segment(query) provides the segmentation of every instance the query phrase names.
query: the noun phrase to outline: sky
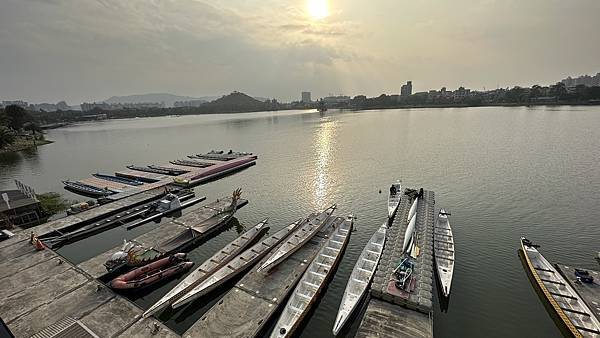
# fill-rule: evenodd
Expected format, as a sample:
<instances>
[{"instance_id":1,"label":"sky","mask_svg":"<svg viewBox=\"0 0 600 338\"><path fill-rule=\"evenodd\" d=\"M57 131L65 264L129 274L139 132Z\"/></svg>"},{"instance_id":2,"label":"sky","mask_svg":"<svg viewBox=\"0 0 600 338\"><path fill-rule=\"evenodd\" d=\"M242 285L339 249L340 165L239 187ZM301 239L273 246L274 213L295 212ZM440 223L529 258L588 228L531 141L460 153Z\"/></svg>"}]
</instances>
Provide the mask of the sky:
<instances>
[{"instance_id":1,"label":"sky","mask_svg":"<svg viewBox=\"0 0 600 338\"><path fill-rule=\"evenodd\" d=\"M600 73L600 0L289 0L0 0L0 100L21 99L31 102L54 102L65 100L70 104L103 100L111 96L150 93L169 93L194 97L226 94L235 90L255 96L275 98L281 101L300 100L300 91L311 91L314 98L335 94L376 96L382 93L397 94L403 82L413 80L413 91L463 86L478 90L519 85L552 84L569 75L574 76Z\"/></svg>"}]
</instances>

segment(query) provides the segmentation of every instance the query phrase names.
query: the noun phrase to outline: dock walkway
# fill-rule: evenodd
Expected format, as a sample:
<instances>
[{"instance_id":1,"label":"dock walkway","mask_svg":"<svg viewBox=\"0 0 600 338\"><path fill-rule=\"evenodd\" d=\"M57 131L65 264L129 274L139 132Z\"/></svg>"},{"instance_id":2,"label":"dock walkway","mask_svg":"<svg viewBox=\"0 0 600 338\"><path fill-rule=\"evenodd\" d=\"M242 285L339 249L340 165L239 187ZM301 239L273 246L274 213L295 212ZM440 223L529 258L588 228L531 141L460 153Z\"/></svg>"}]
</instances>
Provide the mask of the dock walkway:
<instances>
[{"instance_id":1,"label":"dock walkway","mask_svg":"<svg viewBox=\"0 0 600 338\"><path fill-rule=\"evenodd\" d=\"M224 198L208 204L200 206L194 206L189 209L185 209L185 213L181 216L170 221L152 230L133 239L135 241L141 244L145 247L154 247L158 249L157 244L178 234L190 225L197 224L211 217L215 214L215 210L219 210L231 203L231 198ZM107 273L104 264L112 254L121 249L122 245L118 245L92 258L77 265L83 271L94 278L98 278ZM238 202L238 209L246 205L249 201L242 199ZM198 233L198 241L210 234L208 233Z\"/></svg>"},{"instance_id":2,"label":"dock walkway","mask_svg":"<svg viewBox=\"0 0 600 338\"><path fill-rule=\"evenodd\" d=\"M134 205L151 199L164 192L162 188L158 190L147 191L71 216L28 229L15 231L15 236L0 243L0 282L3 286L0 290L0 316L5 322L16 337L50 337L49 333L61 332L64 338L75 332L91 337L162 337L172 338L180 336L156 320L141 318L143 311L134 304L116 294L96 279L105 272L103 264L108 257L106 252L76 267L51 250L36 251L28 241L30 230L40 235L53 230L124 210ZM204 220L212 216L215 210L230 204L230 197L204 206L197 206L180 217L136 238L141 242L150 245L169 237L184 228L183 223L190 224ZM240 200L238 207L246 205L248 200Z\"/></svg>"},{"instance_id":3,"label":"dock walkway","mask_svg":"<svg viewBox=\"0 0 600 338\"><path fill-rule=\"evenodd\" d=\"M386 320L390 322L396 320L396 313L400 313L413 319L413 324L418 331L422 333L422 337L433 337L432 318L434 272L433 267L433 230L435 219L435 195L433 191L424 191L423 198L419 201L416 215L417 219L415 229L417 244L420 248L420 254L415 260L415 269L412 275L414 279L414 289L411 293L399 292L390 280L393 272L400 263L403 257L403 249L404 237L407 225L407 215L413 201L404 194L392 225L388 230L388 234L383 252L371 286L371 301L357 333L358 337L398 337L392 330L383 332L374 331L374 326L381 325ZM421 312L414 314L408 314L411 310ZM429 330L420 329L429 327ZM378 332L376 336L373 332Z\"/></svg>"},{"instance_id":4,"label":"dock walkway","mask_svg":"<svg viewBox=\"0 0 600 338\"><path fill-rule=\"evenodd\" d=\"M38 333L43 337L43 331L64 332L64 336L73 331L73 324L87 332L91 331L99 337L131 336L123 333L133 325L142 326L140 330L158 327L158 331L168 335L171 331L159 323L148 322L138 323L143 311L125 299L118 296L105 286L91 278L50 250L35 251L27 241L19 241L2 249L5 257L7 251L24 252L22 255L2 260L0 267L0 282L4 286L0 291L0 296L3 300L0 306L0 315L16 337L28 337ZM172 334L167 336L177 337Z\"/></svg>"},{"instance_id":5,"label":"dock walkway","mask_svg":"<svg viewBox=\"0 0 600 338\"><path fill-rule=\"evenodd\" d=\"M345 219L332 217L328 225L300 249L267 274L255 271L268 259L268 255L237 283L235 287L230 291L199 320L184 333L183 337L253 337L264 336L269 333L264 331L264 327L280 306L295 286L312 260L333 231L332 224L340 224Z\"/></svg>"}]
</instances>

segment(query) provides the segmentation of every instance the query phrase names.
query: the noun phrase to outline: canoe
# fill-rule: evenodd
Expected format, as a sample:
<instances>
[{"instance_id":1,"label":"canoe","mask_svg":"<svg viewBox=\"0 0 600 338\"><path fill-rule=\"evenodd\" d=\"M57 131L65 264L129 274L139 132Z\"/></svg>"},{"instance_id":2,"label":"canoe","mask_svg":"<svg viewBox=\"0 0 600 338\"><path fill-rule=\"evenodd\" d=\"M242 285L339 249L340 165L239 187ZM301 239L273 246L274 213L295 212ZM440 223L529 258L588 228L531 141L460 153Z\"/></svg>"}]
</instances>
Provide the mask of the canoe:
<instances>
[{"instance_id":1,"label":"canoe","mask_svg":"<svg viewBox=\"0 0 600 338\"><path fill-rule=\"evenodd\" d=\"M409 221L415 216L419 198L417 196L413 202L410 209L409 208L409 212L407 216L407 222Z\"/></svg>"},{"instance_id":2,"label":"canoe","mask_svg":"<svg viewBox=\"0 0 600 338\"><path fill-rule=\"evenodd\" d=\"M185 254L180 253L167 257L166 257L121 275L113 279L109 284L112 289L137 289L145 287L166 279L177 274L188 270L195 263L185 260Z\"/></svg>"},{"instance_id":3,"label":"canoe","mask_svg":"<svg viewBox=\"0 0 600 338\"><path fill-rule=\"evenodd\" d=\"M172 175L179 175L190 172L190 170L180 169L171 167L167 167L155 165L149 165L148 168L160 170L163 170L171 172Z\"/></svg>"},{"instance_id":4,"label":"canoe","mask_svg":"<svg viewBox=\"0 0 600 338\"><path fill-rule=\"evenodd\" d=\"M534 286L539 290L558 318L558 324L567 331L574 337L597 337L600 333L600 322L588 306L580 297L576 291L569 283L556 269L553 265L546 260L533 243L524 237L521 237L521 248L525 262L525 267L535 282Z\"/></svg>"},{"instance_id":5,"label":"canoe","mask_svg":"<svg viewBox=\"0 0 600 338\"><path fill-rule=\"evenodd\" d=\"M415 214L410 220L406 229L404 237L403 250L403 252L408 252L409 248L410 249L409 245L413 239L413 238L417 216Z\"/></svg>"},{"instance_id":6,"label":"canoe","mask_svg":"<svg viewBox=\"0 0 600 338\"><path fill-rule=\"evenodd\" d=\"M116 176L97 173L91 175L94 176L94 177L105 180L119 183L134 186L139 186L143 184L144 183L136 180Z\"/></svg>"},{"instance_id":7,"label":"canoe","mask_svg":"<svg viewBox=\"0 0 600 338\"><path fill-rule=\"evenodd\" d=\"M336 208L336 205L332 205L327 209L318 214L312 215L307 218L293 234L289 237L287 241L278 248L278 250L271 254L267 260L256 270L259 272L265 270L269 270L273 268L283 261L292 254L298 250L324 227L327 221Z\"/></svg>"},{"instance_id":8,"label":"canoe","mask_svg":"<svg viewBox=\"0 0 600 338\"><path fill-rule=\"evenodd\" d=\"M400 202L402 193L402 188L401 181L397 181L397 182L392 184L390 188L390 192L388 198L388 219L392 219L396 212Z\"/></svg>"},{"instance_id":9,"label":"canoe","mask_svg":"<svg viewBox=\"0 0 600 338\"><path fill-rule=\"evenodd\" d=\"M183 166L187 166L201 168L205 168L214 165L214 163L203 162L199 161L189 160L173 160L175 161L170 161L171 164Z\"/></svg>"},{"instance_id":10,"label":"canoe","mask_svg":"<svg viewBox=\"0 0 600 338\"><path fill-rule=\"evenodd\" d=\"M185 201L178 208L161 212L154 209L157 204L157 200L152 202L106 218L84 226L78 229L72 231L62 230L58 236L44 237L41 238L44 243L51 248L55 248L71 242L85 238L97 233L120 226L122 226L137 219L141 219L127 226L127 230L143 224L144 224L164 215L192 205L205 200L205 197L193 198L195 196L193 192L182 191L177 196L180 201Z\"/></svg>"},{"instance_id":11,"label":"canoe","mask_svg":"<svg viewBox=\"0 0 600 338\"><path fill-rule=\"evenodd\" d=\"M336 210L336 205L332 205L332 206L318 214L311 216L302 223L298 230L297 230L273 253L269 257L258 269L257 271L267 271L273 268L299 249L319 232L324 226L331 215Z\"/></svg>"},{"instance_id":12,"label":"canoe","mask_svg":"<svg viewBox=\"0 0 600 338\"><path fill-rule=\"evenodd\" d=\"M256 244L237 256L206 279L172 304L172 308L178 308L208 293L250 267L261 259L271 250L289 236L299 225L301 221L298 220L279 231Z\"/></svg>"},{"instance_id":13,"label":"canoe","mask_svg":"<svg viewBox=\"0 0 600 338\"><path fill-rule=\"evenodd\" d=\"M130 165L126 167L131 170L138 171L153 173L157 174L166 175L176 176L186 172L176 173L175 174L173 170L169 170L153 168L140 166L139 166Z\"/></svg>"},{"instance_id":14,"label":"canoe","mask_svg":"<svg viewBox=\"0 0 600 338\"><path fill-rule=\"evenodd\" d=\"M319 295L327 285L342 257L342 253L345 249L348 243L352 229L354 218L350 215L347 219L343 220L339 217L340 222L334 232L324 245L310 264L292 293L270 336L272 337L282 338L291 336L297 329L315 303Z\"/></svg>"},{"instance_id":15,"label":"canoe","mask_svg":"<svg viewBox=\"0 0 600 338\"><path fill-rule=\"evenodd\" d=\"M333 334L337 335L348 320L351 315L358 306L359 302L366 292L376 269L384 247L386 237L387 225L387 220L372 236L359 257L357 262L354 267L346 286L333 328Z\"/></svg>"},{"instance_id":16,"label":"canoe","mask_svg":"<svg viewBox=\"0 0 600 338\"><path fill-rule=\"evenodd\" d=\"M455 254L455 249L453 235L449 219L445 209L440 209L434 228L434 251L435 261L438 278L442 287L442 291L445 297L449 297L453 275Z\"/></svg>"},{"instance_id":17,"label":"canoe","mask_svg":"<svg viewBox=\"0 0 600 338\"><path fill-rule=\"evenodd\" d=\"M86 184L74 181L70 181L66 180L61 182L65 185L65 189L70 190L74 192L89 196L100 197L110 195L116 192L108 189L102 189Z\"/></svg>"},{"instance_id":18,"label":"canoe","mask_svg":"<svg viewBox=\"0 0 600 338\"><path fill-rule=\"evenodd\" d=\"M171 304L223 266L229 262L239 254L249 245L266 232L269 228L265 226L267 223L268 219L265 219L247 231L213 255L192 272L182 281L146 311L142 316L145 318L171 305Z\"/></svg>"}]
</instances>

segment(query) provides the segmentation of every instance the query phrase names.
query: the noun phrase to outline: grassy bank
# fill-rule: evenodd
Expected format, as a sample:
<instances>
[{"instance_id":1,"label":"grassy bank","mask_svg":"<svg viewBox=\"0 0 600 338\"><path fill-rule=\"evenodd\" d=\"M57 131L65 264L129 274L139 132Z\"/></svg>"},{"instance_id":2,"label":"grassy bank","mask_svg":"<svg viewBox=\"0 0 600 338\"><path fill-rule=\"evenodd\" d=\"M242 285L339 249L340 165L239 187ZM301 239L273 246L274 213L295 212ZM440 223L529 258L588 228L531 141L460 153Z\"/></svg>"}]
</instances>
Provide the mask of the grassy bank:
<instances>
[{"instance_id":1,"label":"grassy bank","mask_svg":"<svg viewBox=\"0 0 600 338\"><path fill-rule=\"evenodd\" d=\"M41 139L34 140L30 137L20 136L16 136L14 142L1 148L0 149L0 153L16 152L29 149L34 148L38 146L48 144L53 142L53 141Z\"/></svg>"}]
</instances>

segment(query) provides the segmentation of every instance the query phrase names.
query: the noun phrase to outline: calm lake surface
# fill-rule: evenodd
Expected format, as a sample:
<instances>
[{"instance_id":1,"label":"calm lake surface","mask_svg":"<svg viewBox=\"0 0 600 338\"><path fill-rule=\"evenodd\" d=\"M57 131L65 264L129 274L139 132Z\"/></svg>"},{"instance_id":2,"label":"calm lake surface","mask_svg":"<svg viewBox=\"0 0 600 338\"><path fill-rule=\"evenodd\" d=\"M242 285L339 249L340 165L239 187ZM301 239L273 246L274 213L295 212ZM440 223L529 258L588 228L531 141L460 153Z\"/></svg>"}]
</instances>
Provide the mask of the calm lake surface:
<instances>
[{"instance_id":1,"label":"calm lake surface","mask_svg":"<svg viewBox=\"0 0 600 338\"><path fill-rule=\"evenodd\" d=\"M337 273L303 330L302 337L329 337L341 297L353 265L370 236L386 218L387 191L390 183L401 177L405 186L433 190L436 194L436 209L443 207L450 211L456 244L456 264L451 298L446 312L441 311L434 288L434 332L436 337L496 337L519 336L553 337L561 335L531 285L518 257L519 237L524 234L542 246L540 250L552 262L599 269L593 258L600 249L599 209L600 173L600 107L546 107L524 108L492 107L488 108L426 109L346 112L329 111L323 116L316 112L298 111L118 120L78 125L49 131L47 137L56 142L33 151L0 156L0 188L13 188L12 179L18 179L35 188L37 192L58 191L73 199L84 199L62 190L61 180L85 178L96 172L112 173L130 164L142 165L160 163L213 149L249 151L260 155L256 165L238 173L196 188L196 192L212 201L240 187L250 203L236 214L239 223L192 251L189 256L198 263L238 236L237 232L269 216L272 232L315 210L337 202L339 217L351 213L357 216L356 227ZM131 232L115 229L61 249L61 253L77 263L157 226L150 223ZM213 296L208 304L197 304L162 318L171 327L183 332L224 294L225 290ZM141 306L146 308L178 282L172 281L152 292L129 297Z\"/></svg>"}]
</instances>

